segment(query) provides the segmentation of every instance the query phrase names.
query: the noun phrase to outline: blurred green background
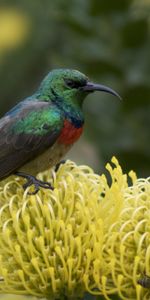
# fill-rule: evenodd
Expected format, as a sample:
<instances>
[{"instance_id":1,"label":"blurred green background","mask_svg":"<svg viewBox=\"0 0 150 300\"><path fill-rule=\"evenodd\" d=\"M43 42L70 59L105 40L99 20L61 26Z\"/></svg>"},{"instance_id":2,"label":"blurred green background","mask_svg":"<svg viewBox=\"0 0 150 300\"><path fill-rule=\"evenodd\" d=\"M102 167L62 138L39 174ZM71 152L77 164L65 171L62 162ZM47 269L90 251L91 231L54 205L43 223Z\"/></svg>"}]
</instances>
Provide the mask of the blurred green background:
<instances>
[{"instance_id":1,"label":"blurred green background","mask_svg":"<svg viewBox=\"0 0 150 300\"><path fill-rule=\"evenodd\" d=\"M105 163L115 154L126 172L133 168L139 177L149 175L150 157L150 0L72 0L68 1L62 0L51 1L47 0L0 0L0 116L16 103L33 92L37 87L40 81L47 72L53 68L65 67L77 69L87 74L92 80L109 86L119 92L124 101L120 101L112 96L98 93L90 95L84 105L86 120L85 131L81 140L67 156L79 163L85 163L93 167L96 172L103 172Z\"/></svg>"}]
</instances>

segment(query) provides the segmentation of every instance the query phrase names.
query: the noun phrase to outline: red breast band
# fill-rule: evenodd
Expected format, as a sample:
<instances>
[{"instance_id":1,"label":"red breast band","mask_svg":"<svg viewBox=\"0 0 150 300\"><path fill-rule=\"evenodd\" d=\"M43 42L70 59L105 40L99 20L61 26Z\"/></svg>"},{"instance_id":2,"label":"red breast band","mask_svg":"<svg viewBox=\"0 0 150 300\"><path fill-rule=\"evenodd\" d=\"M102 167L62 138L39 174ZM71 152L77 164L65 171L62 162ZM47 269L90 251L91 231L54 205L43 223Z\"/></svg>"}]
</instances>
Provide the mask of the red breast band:
<instances>
[{"instance_id":1,"label":"red breast band","mask_svg":"<svg viewBox=\"0 0 150 300\"><path fill-rule=\"evenodd\" d=\"M58 142L61 143L68 145L75 143L79 138L82 133L83 129L83 126L78 128L75 127L72 123L67 120L65 120L64 123L64 125L60 135L58 139Z\"/></svg>"}]
</instances>

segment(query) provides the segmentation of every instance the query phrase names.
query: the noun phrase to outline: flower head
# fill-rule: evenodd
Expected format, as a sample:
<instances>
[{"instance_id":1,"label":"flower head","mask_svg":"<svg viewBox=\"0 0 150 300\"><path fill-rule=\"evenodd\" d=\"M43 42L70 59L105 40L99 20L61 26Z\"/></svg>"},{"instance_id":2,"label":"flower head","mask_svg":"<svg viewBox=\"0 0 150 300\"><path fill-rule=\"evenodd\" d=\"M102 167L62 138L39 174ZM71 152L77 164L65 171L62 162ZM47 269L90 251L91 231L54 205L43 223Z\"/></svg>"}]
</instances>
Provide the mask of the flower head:
<instances>
[{"instance_id":1,"label":"flower head","mask_svg":"<svg viewBox=\"0 0 150 300\"><path fill-rule=\"evenodd\" d=\"M37 195L28 195L26 190L23 194L22 181L12 177L0 183L0 202L1 206L0 213L0 293L27 294L55 299L65 296L69 299L80 298L87 291L93 294L104 295L106 299L111 299L111 294L118 294L121 299L150 299L150 291L144 288L137 283L142 274L150 275L150 202L148 198L150 194L150 183L148 179L137 180L134 172L129 173L133 183L129 188L127 176L123 173L118 161L113 157L114 168L107 164L107 169L112 177L109 185L105 175L101 176L94 174L93 170L86 166L78 166L69 160L56 171L54 170L39 175L42 180L53 181L54 191L41 189Z\"/></svg>"},{"instance_id":2,"label":"flower head","mask_svg":"<svg viewBox=\"0 0 150 300\"><path fill-rule=\"evenodd\" d=\"M20 10L6 7L5 9L1 7L0 10L0 56L4 54L5 52L17 47L23 44L27 38L30 32L30 22L28 17Z\"/></svg>"}]
</instances>

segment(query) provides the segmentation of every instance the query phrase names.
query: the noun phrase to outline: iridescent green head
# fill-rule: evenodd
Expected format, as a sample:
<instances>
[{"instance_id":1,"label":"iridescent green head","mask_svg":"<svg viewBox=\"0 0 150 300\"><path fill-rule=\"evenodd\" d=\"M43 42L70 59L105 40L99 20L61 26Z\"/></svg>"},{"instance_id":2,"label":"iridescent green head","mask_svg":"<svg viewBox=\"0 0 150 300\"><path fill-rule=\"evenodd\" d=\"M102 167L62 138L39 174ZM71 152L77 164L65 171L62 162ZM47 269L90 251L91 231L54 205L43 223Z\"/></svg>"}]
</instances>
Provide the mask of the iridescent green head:
<instances>
[{"instance_id":1,"label":"iridescent green head","mask_svg":"<svg viewBox=\"0 0 150 300\"><path fill-rule=\"evenodd\" d=\"M58 99L71 102L75 102L82 103L84 99L88 94L97 90L107 92L119 97L119 96L116 92L109 88L105 86L91 82L89 80L87 76L76 70L68 69L55 69L48 73L48 74L44 79L41 84L38 91L43 96L46 101Z\"/></svg>"}]
</instances>

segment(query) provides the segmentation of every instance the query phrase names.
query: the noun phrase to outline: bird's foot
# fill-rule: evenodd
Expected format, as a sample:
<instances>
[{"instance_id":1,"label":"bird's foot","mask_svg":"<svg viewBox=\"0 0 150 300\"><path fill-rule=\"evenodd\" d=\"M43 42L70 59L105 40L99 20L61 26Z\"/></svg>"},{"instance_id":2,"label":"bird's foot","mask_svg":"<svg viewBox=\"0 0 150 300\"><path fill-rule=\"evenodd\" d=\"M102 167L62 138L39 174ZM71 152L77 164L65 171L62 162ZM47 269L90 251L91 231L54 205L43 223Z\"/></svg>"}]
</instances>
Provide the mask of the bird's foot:
<instances>
[{"instance_id":1,"label":"bird's foot","mask_svg":"<svg viewBox=\"0 0 150 300\"><path fill-rule=\"evenodd\" d=\"M60 162L56 164L55 168L55 172L57 172L59 168L62 164L65 164L66 160L61 160Z\"/></svg>"},{"instance_id":2,"label":"bird's foot","mask_svg":"<svg viewBox=\"0 0 150 300\"><path fill-rule=\"evenodd\" d=\"M18 176L25 178L27 181L23 186L24 190L25 190L29 187L33 185L34 185L35 190L32 192L28 192L28 195L34 195L39 192L40 187L47 189L49 189L53 190L53 188L50 183L42 181L31 175L21 172L16 172L15 174Z\"/></svg>"}]
</instances>

